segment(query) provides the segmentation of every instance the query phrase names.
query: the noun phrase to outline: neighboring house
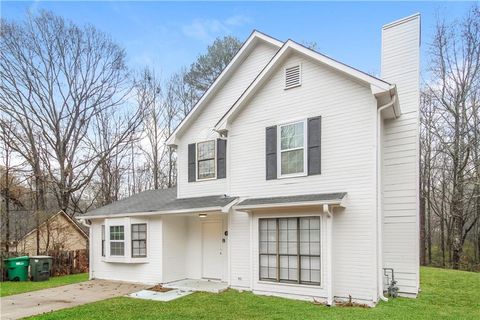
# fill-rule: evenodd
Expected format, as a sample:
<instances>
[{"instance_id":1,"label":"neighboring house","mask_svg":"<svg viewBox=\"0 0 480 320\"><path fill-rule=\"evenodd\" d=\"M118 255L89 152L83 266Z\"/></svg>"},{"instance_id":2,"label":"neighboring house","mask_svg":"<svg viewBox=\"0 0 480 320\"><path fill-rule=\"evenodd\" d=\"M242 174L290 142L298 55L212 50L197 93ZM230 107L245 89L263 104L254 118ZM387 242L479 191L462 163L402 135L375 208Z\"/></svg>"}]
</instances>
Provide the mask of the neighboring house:
<instances>
[{"instance_id":1,"label":"neighboring house","mask_svg":"<svg viewBox=\"0 0 480 320\"><path fill-rule=\"evenodd\" d=\"M44 254L51 250L55 250L68 251L84 249L88 249L88 228L62 211L57 212L43 213L39 216L40 253ZM9 215L10 235L10 242L9 251L22 254L33 255L37 255L37 233L36 220L34 214L30 211L22 210L20 211L11 211ZM2 226L2 241L3 237L5 226Z\"/></svg>"},{"instance_id":2,"label":"neighboring house","mask_svg":"<svg viewBox=\"0 0 480 320\"><path fill-rule=\"evenodd\" d=\"M383 268L393 268L401 295L415 297L419 289L419 219L418 214L419 110L419 69L420 15L414 15L382 27L381 77L377 78L311 50L291 40L283 42L254 31L231 62L166 142L178 151L178 189L147 191L90 212L83 217L90 223L90 277L151 283L166 283L181 279L213 279L226 282L230 287L264 294L311 300L323 300L328 304L351 296L354 300L373 305L381 299L388 285Z\"/></svg>"}]
</instances>

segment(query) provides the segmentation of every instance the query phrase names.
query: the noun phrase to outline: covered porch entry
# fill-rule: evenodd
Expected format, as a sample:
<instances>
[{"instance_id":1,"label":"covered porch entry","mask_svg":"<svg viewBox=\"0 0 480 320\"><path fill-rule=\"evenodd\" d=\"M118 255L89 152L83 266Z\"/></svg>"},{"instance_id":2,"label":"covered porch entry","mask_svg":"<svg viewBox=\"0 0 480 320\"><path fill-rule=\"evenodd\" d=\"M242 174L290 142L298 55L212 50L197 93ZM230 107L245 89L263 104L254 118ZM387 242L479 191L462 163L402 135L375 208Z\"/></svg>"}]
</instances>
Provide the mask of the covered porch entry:
<instances>
[{"instance_id":1,"label":"covered porch entry","mask_svg":"<svg viewBox=\"0 0 480 320\"><path fill-rule=\"evenodd\" d=\"M228 223L227 214L220 211L209 211L184 214L171 214L162 216L162 271L164 287L193 291L216 291L224 288L219 285L228 281Z\"/></svg>"}]
</instances>

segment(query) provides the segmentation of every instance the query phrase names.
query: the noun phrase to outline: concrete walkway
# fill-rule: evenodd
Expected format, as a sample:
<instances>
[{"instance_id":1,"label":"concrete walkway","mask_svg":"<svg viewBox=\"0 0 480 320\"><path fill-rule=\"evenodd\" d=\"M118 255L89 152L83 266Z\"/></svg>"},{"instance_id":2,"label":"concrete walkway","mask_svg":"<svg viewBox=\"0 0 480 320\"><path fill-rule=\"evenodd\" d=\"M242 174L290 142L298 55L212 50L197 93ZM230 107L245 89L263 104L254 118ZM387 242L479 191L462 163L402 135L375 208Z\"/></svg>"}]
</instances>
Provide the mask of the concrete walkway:
<instances>
[{"instance_id":1,"label":"concrete walkway","mask_svg":"<svg viewBox=\"0 0 480 320\"><path fill-rule=\"evenodd\" d=\"M118 282L101 280L92 280L90 281L58 287L9 296L0 298L1 302L1 309L0 311L2 320L11 319L17 319L40 314L48 312L81 305L114 297L122 296L150 287L145 285L122 282Z\"/></svg>"}]
</instances>

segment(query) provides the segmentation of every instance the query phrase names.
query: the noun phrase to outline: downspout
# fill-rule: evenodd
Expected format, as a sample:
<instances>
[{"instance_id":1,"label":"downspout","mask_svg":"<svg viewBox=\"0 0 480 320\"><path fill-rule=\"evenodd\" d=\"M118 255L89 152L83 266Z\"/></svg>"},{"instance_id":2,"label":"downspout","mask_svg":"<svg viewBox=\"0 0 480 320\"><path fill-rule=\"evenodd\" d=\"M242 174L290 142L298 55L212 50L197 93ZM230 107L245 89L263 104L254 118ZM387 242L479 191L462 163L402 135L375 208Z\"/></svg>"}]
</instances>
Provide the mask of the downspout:
<instances>
[{"instance_id":1,"label":"downspout","mask_svg":"<svg viewBox=\"0 0 480 320\"><path fill-rule=\"evenodd\" d=\"M377 179L376 183L377 199L376 209L377 231L377 289L379 298L383 301L388 301L388 298L385 297L383 293L383 248L381 208L381 203L382 199L381 192L382 179L381 172L382 174L381 159L381 140L380 130L382 118L381 117L381 112L385 109L389 107L393 106L396 101L396 95L394 95L391 100L391 101L377 109L377 128L376 132L377 146L376 161ZM397 117L394 111L394 117Z\"/></svg>"},{"instance_id":2,"label":"downspout","mask_svg":"<svg viewBox=\"0 0 480 320\"><path fill-rule=\"evenodd\" d=\"M323 212L327 214L327 224L328 244L327 255L328 271L327 276L328 274L327 289L327 305L332 307L333 303L333 269L332 252L333 244L332 246L333 238L333 234L332 236L333 231L332 224L333 217L330 205L326 204L323 204Z\"/></svg>"}]
</instances>

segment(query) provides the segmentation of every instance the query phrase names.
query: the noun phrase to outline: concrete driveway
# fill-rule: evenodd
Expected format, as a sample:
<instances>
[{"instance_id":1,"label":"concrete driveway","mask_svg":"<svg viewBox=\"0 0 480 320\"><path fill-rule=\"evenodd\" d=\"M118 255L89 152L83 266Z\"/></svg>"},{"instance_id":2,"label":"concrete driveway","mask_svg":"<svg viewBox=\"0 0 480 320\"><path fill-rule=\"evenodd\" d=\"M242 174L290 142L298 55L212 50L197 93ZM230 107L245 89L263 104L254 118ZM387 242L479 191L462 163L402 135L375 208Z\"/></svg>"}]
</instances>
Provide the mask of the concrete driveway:
<instances>
[{"instance_id":1,"label":"concrete driveway","mask_svg":"<svg viewBox=\"0 0 480 320\"><path fill-rule=\"evenodd\" d=\"M100 280L92 280L90 281L58 287L9 296L0 298L1 302L1 319L17 319L71 307L115 297L122 296L148 288L150 286L139 284Z\"/></svg>"}]
</instances>

